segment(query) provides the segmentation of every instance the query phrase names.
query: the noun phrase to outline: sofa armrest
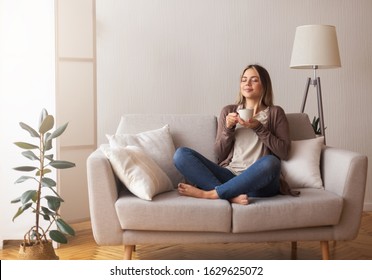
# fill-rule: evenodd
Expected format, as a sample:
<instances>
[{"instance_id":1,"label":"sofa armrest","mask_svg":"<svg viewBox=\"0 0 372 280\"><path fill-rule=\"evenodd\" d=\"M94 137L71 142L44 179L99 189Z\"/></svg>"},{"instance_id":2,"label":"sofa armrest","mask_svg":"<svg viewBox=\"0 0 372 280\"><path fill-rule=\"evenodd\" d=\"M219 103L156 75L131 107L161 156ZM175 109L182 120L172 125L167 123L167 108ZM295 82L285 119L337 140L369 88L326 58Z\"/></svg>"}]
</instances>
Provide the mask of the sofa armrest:
<instances>
[{"instance_id":1,"label":"sofa armrest","mask_svg":"<svg viewBox=\"0 0 372 280\"><path fill-rule=\"evenodd\" d=\"M115 203L118 197L117 182L110 163L106 157L100 149L96 149L87 159L87 174L88 190L90 215L93 233L96 243L100 245L118 245L122 244L122 238L123 230L121 229L115 208Z\"/></svg>"},{"instance_id":2,"label":"sofa armrest","mask_svg":"<svg viewBox=\"0 0 372 280\"><path fill-rule=\"evenodd\" d=\"M327 147L322 151L321 165L321 169L324 186L326 190L333 192L343 197L343 209L339 223L335 228L335 240L352 240L357 236L360 225L363 208L366 185L368 162L367 156L354 152L336 148Z\"/></svg>"}]
</instances>

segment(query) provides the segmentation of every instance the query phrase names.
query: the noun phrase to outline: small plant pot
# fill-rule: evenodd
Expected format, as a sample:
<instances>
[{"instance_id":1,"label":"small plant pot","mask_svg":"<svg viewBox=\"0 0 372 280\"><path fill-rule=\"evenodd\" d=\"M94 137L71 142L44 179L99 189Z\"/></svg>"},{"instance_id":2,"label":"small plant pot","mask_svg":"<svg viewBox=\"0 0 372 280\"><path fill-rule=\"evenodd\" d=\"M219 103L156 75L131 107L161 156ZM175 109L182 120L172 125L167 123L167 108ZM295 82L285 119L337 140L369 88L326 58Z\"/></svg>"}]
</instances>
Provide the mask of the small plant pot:
<instances>
[{"instance_id":1,"label":"small plant pot","mask_svg":"<svg viewBox=\"0 0 372 280\"><path fill-rule=\"evenodd\" d=\"M48 241L44 241L40 243L32 243L34 242L28 243L24 242L20 244L20 248L18 254L18 259L21 260L59 260L59 258L55 253L55 251L53 247L52 242Z\"/></svg>"}]
</instances>

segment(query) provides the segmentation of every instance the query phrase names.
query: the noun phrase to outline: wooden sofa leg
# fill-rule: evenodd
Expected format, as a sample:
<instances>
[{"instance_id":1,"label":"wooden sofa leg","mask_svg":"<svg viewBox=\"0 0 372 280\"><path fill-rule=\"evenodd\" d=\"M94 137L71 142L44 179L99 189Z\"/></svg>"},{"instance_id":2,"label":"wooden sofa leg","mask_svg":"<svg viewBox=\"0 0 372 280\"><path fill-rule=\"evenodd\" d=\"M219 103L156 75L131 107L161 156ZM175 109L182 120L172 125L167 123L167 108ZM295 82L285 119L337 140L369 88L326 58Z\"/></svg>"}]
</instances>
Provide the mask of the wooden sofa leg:
<instances>
[{"instance_id":1,"label":"wooden sofa leg","mask_svg":"<svg viewBox=\"0 0 372 280\"><path fill-rule=\"evenodd\" d=\"M322 259L325 260L329 260L330 258L329 249L329 245L328 241L320 241L321 250L322 254Z\"/></svg>"},{"instance_id":2,"label":"wooden sofa leg","mask_svg":"<svg viewBox=\"0 0 372 280\"><path fill-rule=\"evenodd\" d=\"M291 258L292 260L296 260L297 258L297 242L295 241L293 242L291 242Z\"/></svg>"},{"instance_id":3,"label":"wooden sofa leg","mask_svg":"<svg viewBox=\"0 0 372 280\"><path fill-rule=\"evenodd\" d=\"M124 260L131 260L132 258L132 253L135 248L135 245L124 245Z\"/></svg>"}]
</instances>

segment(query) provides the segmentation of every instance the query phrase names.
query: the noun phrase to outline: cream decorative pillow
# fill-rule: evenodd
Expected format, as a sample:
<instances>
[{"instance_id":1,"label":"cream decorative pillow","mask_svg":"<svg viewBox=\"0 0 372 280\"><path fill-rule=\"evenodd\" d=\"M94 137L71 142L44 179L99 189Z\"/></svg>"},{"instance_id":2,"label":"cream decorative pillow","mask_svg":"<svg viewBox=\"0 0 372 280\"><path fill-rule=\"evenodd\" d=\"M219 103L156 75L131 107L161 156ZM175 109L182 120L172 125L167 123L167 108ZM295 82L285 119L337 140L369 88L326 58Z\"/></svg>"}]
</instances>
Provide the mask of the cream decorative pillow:
<instances>
[{"instance_id":1,"label":"cream decorative pillow","mask_svg":"<svg viewBox=\"0 0 372 280\"><path fill-rule=\"evenodd\" d=\"M111 147L125 147L129 145L134 146L140 147L168 176L171 179L173 186L177 186L179 182L181 182L183 177L182 176L175 167L173 163L173 156L175 152L175 149L172 137L169 129L169 125L165 125L165 126L159 129L147 131L136 134L124 134L106 135L109 141Z\"/></svg>"},{"instance_id":2,"label":"cream decorative pillow","mask_svg":"<svg viewBox=\"0 0 372 280\"><path fill-rule=\"evenodd\" d=\"M151 200L155 195L172 190L174 189L172 183L169 178L155 162L143 152L141 148L133 146L129 146L122 148L112 148L106 145L102 145L101 149L109 160L115 173L122 182L128 189L131 192L138 197L145 200Z\"/></svg>"},{"instance_id":3,"label":"cream decorative pillow","mask_svg":"<svg viewBox=\"0 0 372 280\"><path fill-rule=\"evenodd\" d=\"M308 187L315 188L323 188L323 183L321 178L320 169L320 159L321 151L324 145L324 137L318 137L312 139L296 141L292 141L291 146L289 157L287 161L282 160L282 173L286 181L291 188L304 188Z\"/></svg>"}]
</instances>

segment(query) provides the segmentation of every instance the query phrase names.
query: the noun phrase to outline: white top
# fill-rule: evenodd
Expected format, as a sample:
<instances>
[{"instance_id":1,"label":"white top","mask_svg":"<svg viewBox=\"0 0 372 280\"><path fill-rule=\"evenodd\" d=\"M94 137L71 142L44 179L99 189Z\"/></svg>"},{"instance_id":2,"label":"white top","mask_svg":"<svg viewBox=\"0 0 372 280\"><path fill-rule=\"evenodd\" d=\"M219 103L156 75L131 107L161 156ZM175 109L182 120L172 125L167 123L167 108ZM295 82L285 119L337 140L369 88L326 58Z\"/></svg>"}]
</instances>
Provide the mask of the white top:
<instances>
[{"instance_id":1,"label":"white top","mask_svg":"<svg viewBox=\"0 0 372 280\"><path fill-rule=\"evenodd\" d=\"M262 156L263 150L263 145L261 141L256 134L252 129L243 127L238 123L235 130L235 139L233 156L231 161L227 167L230 171L237 175L241 173L254 163L258 159ZM263 124L267 123L269 107L262 111L261 111L253 117Z\"/></svg>"}]
</instances>

